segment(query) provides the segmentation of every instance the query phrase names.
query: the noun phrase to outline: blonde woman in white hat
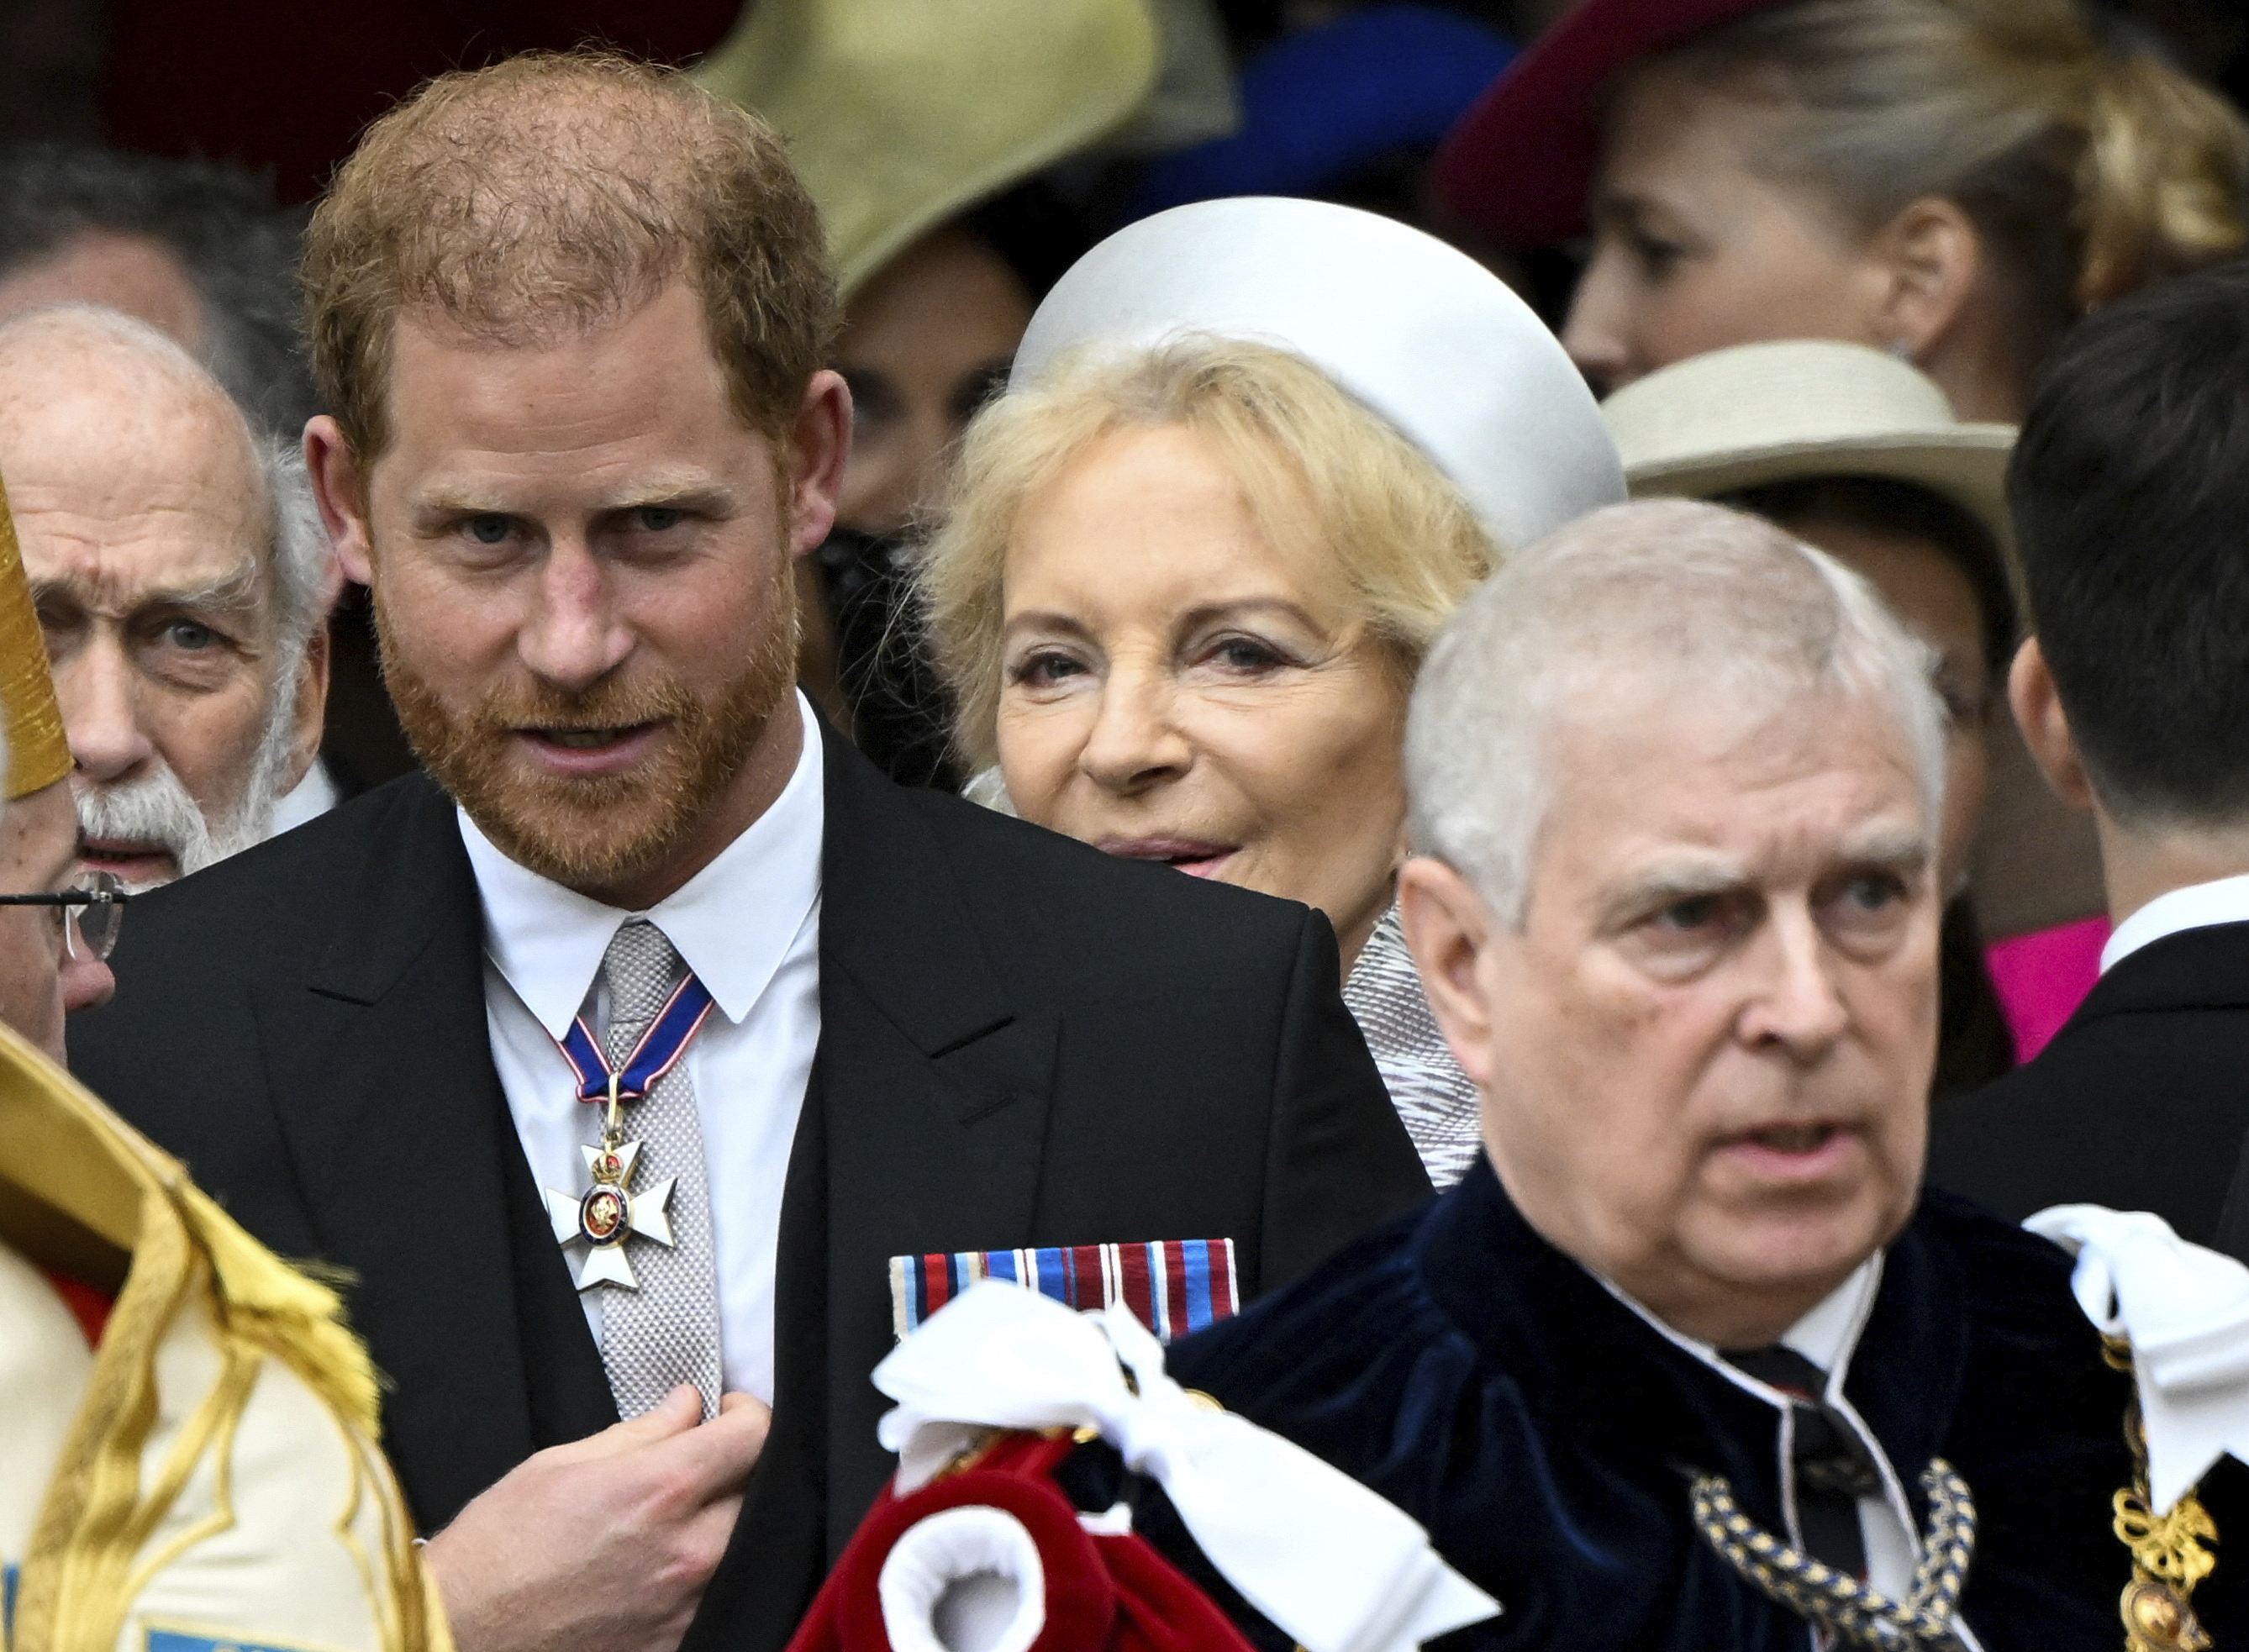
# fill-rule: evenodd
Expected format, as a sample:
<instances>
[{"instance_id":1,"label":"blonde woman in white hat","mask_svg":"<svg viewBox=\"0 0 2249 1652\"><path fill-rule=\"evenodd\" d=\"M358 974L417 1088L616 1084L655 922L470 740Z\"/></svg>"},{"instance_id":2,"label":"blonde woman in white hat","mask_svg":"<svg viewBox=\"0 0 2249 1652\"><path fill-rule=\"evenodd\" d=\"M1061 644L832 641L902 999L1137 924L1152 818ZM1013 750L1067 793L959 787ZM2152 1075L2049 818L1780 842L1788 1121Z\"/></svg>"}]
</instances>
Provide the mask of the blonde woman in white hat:
<instances>
[{"instance_id":1,"label":"blonde woman in white hat","mask_svg":"<svg viewBox=\"0 0 2249 1652\"><path fill-rule=\"evenodd\" d=\"M1936 384L1895 357L1854 344L1800 340L1745 345L1707 353L1657 371L1614 394L1602 407L1636 496L1674 495L1715 499L1764 517L1858 571L1933 651L1935 682L1950 717L1942 872L1955 896L1945 914L1942 1018L1936 1088L1940 1093L1977 1085L2013 1066L2018 1045L2037 1043L2053 1011L2010 974L1996 995L1967 888L1991 788L1994 747L2014 736L2004 709L2004 678L2017 638L2004 478L2013 426L1957 422Z\"/></svg>"},{"instance_id":2,"label":"blonde woman in white hat","mask_svg":"<svg viewBox=\"0 0 2249 1652\"><path fill-rule=\"evenodd\" d=\"M935 655L959 705L957 738L987 799L1104 850L1307 902L1335 928L1349 1000L1434 1183L1457 1181L1478 1149L1474 1093L1431 1020L1393 909L1394 870L1404 851L1403 718L1420 659L1441 625L1504 553L1624 493L1621 471L1590 395L1547 329L1489 272L1431 237L1388 220L1323 202L1248 197L1186 206L1130 226L1079 261L1041 307L1019 352L1009 391L970 428L944 527L921 571Z\"/></svg>"}]
</instances>

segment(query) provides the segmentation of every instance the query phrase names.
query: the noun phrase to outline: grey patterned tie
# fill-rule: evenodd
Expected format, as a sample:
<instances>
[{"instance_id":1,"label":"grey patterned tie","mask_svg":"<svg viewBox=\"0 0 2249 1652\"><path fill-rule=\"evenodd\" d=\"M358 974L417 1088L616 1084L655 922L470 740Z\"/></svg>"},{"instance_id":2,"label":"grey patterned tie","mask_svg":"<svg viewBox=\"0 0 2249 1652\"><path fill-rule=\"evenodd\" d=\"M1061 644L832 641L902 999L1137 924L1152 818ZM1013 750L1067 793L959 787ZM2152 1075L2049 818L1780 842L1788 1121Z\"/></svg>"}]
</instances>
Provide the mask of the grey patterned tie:
<instances>
[{"instance_id":1,"label":"grey patterned tie","mask_svg":"<svg viewBox=\"0 0 2249 1652\"><path fill-rule=\"evenodd\" d=\"M677 1177L669 1212L675 1244L669 1248L645 1239L629 1239L637 1291L610 1287L603 1291L602 1352L605 1371L621 1418L630 1419L651 1409L681 1382L693 1382L701 1393L706 1416L716 1412L721 1386L720 1324L710 1202L693 1083L684 1059L623 1116L625 1137L643 1143L632 1179L636 1189ZM603 1040L609 1060L619 1066L688 971L664 932L643 918L622 923L606 950L602 965L610 1009Z\"/></svg>"}]
</instances>

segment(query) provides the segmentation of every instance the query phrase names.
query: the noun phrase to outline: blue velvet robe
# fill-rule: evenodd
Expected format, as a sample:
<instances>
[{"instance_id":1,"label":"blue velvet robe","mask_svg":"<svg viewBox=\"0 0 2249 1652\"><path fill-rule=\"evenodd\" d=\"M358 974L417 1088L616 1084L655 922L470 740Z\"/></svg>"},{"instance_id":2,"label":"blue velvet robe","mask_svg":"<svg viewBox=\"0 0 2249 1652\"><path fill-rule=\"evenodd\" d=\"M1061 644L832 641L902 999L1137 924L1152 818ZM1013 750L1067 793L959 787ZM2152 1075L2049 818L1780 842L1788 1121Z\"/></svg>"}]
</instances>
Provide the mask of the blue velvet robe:
<instances>
[{"instance_id":1,"label":"blue velvet robe","mask_svg":"<svg viewBox=\"0 0 2249 1652\"><path fill-rule=\"evenodd\" d=\"M1442 1642L1451 1649L1806 1650L1807 1624L1745 1584L1693 1531L1688 1476L1723 1471L1750 1517L1784 1535L1776 1411L1664 1337L1528 1226L1481 1156L1465 1181L1435 1204L1359 1242L1299 1284L1170 1350L1173 1374L1346 1470L1422 1521L1449 1563L1503 1602L1504 1615ZM2069 1261L2057 1247L1935 1192L1888 1251L1878 1296L1846 1376L1845 1392L1886 1450L1925 1530L1920 1470L1941 1455L1970 1484L1980 1529L1962 1614L1988 1652L2121 1648L2118 1595L2131 1573L2129 1553L2111 1532L2111 1497L2131 1476L2120 1429L2129 1383L2101 1361L2098 1340L2068 1292ZM2195 1598L2219 1647L2242 1646L2247 1538ZM2204 1482L2222 1534L2240 1499L2216 1496L2234 1464Z\"/></svg>"}]
</instances>

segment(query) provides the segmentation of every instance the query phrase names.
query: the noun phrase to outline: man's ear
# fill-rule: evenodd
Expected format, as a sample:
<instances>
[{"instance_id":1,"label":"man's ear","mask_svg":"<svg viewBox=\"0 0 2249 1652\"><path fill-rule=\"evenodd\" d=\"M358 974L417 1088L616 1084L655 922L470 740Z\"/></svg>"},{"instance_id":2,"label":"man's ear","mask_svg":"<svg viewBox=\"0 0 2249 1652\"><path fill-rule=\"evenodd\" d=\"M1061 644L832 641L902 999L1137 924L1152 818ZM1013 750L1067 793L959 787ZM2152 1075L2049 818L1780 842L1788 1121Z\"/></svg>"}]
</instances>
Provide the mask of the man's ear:
<instances>
[{"instance_id":1,"label":"man's ear","mask_svg":"<svg viewBox=\"0 0 2249 1652\"><path fill-rule=\"evenodd\" d=\"M294 729L289 761L278 795L285 794L301 782L318 757L324 732L325 707L329 686L331 655L329 624L324 618L315 627L307 643L299 670L292 712Z\"/></svg>"},{"instance_id":2,"label":"man's ear","mask_svg":"<svg viewBox=\"0 0 2249 1652\"><path fill-rule=\"evenodd\" d=\"M1481 1089L1487 1086L1492 1066L1494 1028L1478 966L1496 932L1491 913L1481 896L1462 874L1442 860L1420 855L1406 860L1398 875L1398 899L1401 925L1434 1017L1461 1067Z\"/></svg>"},{"instance_id":3,"label":"man's ear","mask_svg":"<svg viewBox=\"0 0 2249 1652\"><path fill-rule=\"evenodd\" d=\"M372 584L371 539L367 519L365 479L334 418L322 414L307 422L304 436L304 455L320 514L344 577L361 584Z\"/></svg>"},{"instance_id":4,"label":"man's ear","mask_svg":"<svg viewBox=\"0 0 2249 1652\"><path fill-rule=\"evenodd\" d=\"M2055 793L2074 807L2090 810L2095 801L2058 690L2035 635L2021 643L2008 675L2009 704L2035 763Z\"/></svg>"},{"instance_id":5,"label":"man's ear","mask_svg":"<svg viewBox=\"0 0 2249 1652\"><path fill-rule=\"evenodd\" d=\"M825 368L814 375L808 387L792 437L791 490L791 555L802 558L825 542L834 524L843 473L849 455L852 415L849 390L839 374Z\"/></svg>"},{"instance_id":6,"label":"man's ear","mask_svg":"<svg viewBox=\"0 0 2249 1652\"><path fill-rule=\"evenodd\" d=\"M1971 219L1956 202L1939 197L1926 197L1909 203L1876 234L1870 250L1887 272L1887 293L1874 325L1884 342L1915 362L1924 362L1960 319L1982 270L1981 239Z\"/></svg>"}]
</instances>

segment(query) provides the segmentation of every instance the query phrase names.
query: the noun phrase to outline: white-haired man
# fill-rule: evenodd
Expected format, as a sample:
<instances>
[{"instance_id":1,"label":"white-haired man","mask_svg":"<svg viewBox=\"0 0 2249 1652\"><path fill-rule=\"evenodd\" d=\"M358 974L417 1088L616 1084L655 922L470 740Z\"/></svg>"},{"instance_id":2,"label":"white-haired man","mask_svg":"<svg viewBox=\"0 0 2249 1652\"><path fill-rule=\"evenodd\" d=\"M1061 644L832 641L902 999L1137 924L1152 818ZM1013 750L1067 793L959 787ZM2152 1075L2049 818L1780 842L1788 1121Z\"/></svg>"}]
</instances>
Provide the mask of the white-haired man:
<instances>
[{"instance_id":1,"label":"white-haired man","mask_svg":"<svg viewBox=\"0 0 2249 1652\"><path fill-rule=\"evenodd\" d=\"M2043 1649L2115 1645L2134 1558L2111 1532L2111 1498L2136 1471L2119 1426L2129 1393L2072 1298L2068 1258L2045 1241L1919 1188L1933 1047L1939 892L1930 866L1943 774L1942 718L1919 651L1858 579L1766 524L1708 505L1668 501L1599 511L1521 557L1472 598L1434 651L1413 696L1407 751L1416 855L1401 872L1402 919L1440 1022L1480 1093L1487 1156L1445 1201L1355 1247L1301 1285L1173 1350L1173 1374L1351 1472L1424 1521L1446 1559L1503 1603L1503 1615L1459 1637L1462 1647ZM2240 1611L2240 1580L2224 1568L2194 1602L2218 1637Z\"/></svg>"},{"instance_id":2,"label":"white-haired man","mask_svg":"<svg viewBox=\"0 0 2249 1652\"><path fill-rule=\"evenodd\" d=\"M82 870L112 872L134 889L163 883L261 841L274 827L277 806L306 777L316 757L328 680L325 614L333 593L332 557L298 453L255 434L222 386L173 341L141 322L97 306L65 305L33 312L0 326L0 457L55 675L73 758Z\"/></svg>"}]
</instances>

